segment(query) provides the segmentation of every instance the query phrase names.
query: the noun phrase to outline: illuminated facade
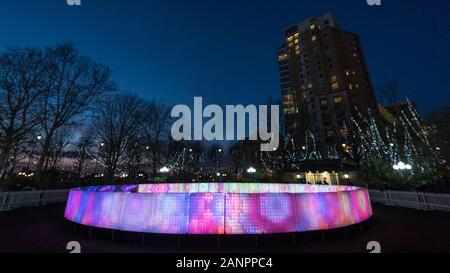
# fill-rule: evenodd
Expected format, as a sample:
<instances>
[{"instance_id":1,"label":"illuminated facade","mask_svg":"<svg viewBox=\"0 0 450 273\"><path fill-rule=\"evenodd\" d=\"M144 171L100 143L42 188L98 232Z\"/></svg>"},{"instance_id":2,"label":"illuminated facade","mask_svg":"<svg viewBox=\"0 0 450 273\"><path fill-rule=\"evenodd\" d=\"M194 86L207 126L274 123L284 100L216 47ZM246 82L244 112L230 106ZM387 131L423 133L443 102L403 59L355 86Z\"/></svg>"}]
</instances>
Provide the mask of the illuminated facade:
<instances>
[{"instance_id":1,"label":"illuminated facade","mask_svg":"<svg viewBox=\"0 0 450 273\"><path fill-rule=\"evenodd\" d=\"M368 190L360 188L347 186L327 186L292 184L238 183L185 183L183 184L157 184L122 186L102 186L72 189L69 195L65 212L65 218L79 224L101 228L135 232L169 234L260 234L283 233L322 230L344 227L365 221L372 216L372 210Z\"/></svg>"},{"instance_id":2,"label":"illuminated facade","mask_svg":"<svg viewBox=\"0 0 450 273\"><path fill-rule=\"evenodd\" d=\"M316 136L319 146L323 151L327 146L340 142L342 137L348 134L348 120L355 106L364 114L369 108L378 111L377 102L370 78L361 43L357 35L340 29L333 14L328 13L320 17L311 17L296 25L287 28L284 32L284 42L278 53L281 88L286 128L288 133L301 141L304 136L304 132L307 128Z\"/></svg>"},{"instance_id":3,"label":"illuminated facade","mask_svg":"<svg viewBox=\"0 0 450 273\"><path fill-rule=\"evenodd\" d=\"M334 185L344 185L360 179L357 165L350 162L345 162L338 160L322 160L318 161L304 161L299 168L290 170L286 169L283 175L283 181L294 183L323 184Z\"/></svg>"}]
</instances>

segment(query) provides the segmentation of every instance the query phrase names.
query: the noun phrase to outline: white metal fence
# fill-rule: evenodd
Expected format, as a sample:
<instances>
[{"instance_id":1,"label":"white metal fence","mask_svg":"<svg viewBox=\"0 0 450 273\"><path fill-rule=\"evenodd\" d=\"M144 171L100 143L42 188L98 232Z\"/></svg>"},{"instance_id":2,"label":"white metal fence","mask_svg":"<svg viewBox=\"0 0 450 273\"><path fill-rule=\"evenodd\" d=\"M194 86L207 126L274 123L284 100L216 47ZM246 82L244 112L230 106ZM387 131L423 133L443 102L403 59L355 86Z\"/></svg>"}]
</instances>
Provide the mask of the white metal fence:
<instances>
[{"instance_id":1,"label":"white metal fence","mask_svg":"<svg viewBox=\"0 0 450 273\"><path fill-rule=\"evenodd\" d=\"M37 206L42 205L53 203L64 202L67 200L69 190L49 190L47 191L33 191L11 192L0 192L0 211L10 210L21 207Z\"/></svg>"},{"instance_id":2,"label":"white metal fence","mask_svg":"<svg viewBox=\"0 0 450 273\"><path fill-rule=\"evenodd\" d=\"M450 211L450 194L425 193L421 192L390 191L369 190L371 201L387 205L418 209L425 210L433 210Z\"/></svg>"},{"instance_id":3,"label":"white metal fence","mask_svg":"<svg viewBox=\"0 0 450 273\"><path fill-rule=\"evenodd\" d=\"M380 203L386 205L397 206L416 209L427 210L433 210L450 211L450 194L423 193L419 192L389 191L369 190L370 197L372 202ZM12 192L0 192L0 211L10 210L16 208L43 205L53 203L65 202L68 196L69 190L50 190L46 191L34 191Z\"/></svg>"}]
</instances>

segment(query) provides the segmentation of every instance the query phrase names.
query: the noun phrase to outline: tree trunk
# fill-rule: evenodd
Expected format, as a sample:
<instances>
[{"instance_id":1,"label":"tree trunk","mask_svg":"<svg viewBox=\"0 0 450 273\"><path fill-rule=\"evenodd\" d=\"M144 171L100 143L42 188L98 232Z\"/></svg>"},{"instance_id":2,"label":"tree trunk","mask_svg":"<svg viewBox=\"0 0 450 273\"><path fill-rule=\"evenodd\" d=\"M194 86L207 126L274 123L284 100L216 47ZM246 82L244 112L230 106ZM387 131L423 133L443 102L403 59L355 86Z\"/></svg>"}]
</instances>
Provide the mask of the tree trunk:
<instances>
[{"instance_id":1,"label":"tree trunk","mask_svg":"<svg viewBox=\"0 0 450 273\"><path fill-rule=\"evenodd\" d=\"M40 183L41 183L43 178L43 174L45 167L48 151L50 144L51 138L49 137L48 136L45 140L44 144L42 147L42 152L39 158L39 160L36 169L36 174L37 182Z\"/></svg>"},{"instance_id":2,"label":"tree trunk","mask_svg":"<svg viewBox=\"0 0 450 273\"><path fill-rule=\"evenodd\" d=\"M10 177L14 174L15 166L16 168L17 158L17 152L14 152L13 157L12 165L9 171L8 173L7 171L8 176Z\"/></svg>"},{"instance_id":3,"label":"tree trunk","mask_svg":"<svg viewBox=\"0 0 450 273\"><path fill-rule=\"evenodd\" d=\"M3 144L3 148L0 154L0 181L4 181L5 177L6 179L7 169L7 162L11 152L11 142L8 140L7 139L4 146Z\"/></svg>"}]
</instances>

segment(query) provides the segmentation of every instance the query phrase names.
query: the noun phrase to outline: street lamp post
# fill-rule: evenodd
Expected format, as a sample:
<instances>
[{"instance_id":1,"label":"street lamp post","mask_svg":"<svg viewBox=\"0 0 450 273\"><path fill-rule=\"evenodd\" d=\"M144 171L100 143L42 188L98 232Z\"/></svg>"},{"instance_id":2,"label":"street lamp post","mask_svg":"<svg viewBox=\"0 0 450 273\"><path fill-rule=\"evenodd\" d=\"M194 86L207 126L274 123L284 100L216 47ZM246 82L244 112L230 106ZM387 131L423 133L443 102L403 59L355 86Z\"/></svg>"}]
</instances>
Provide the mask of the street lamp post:
<instances>
[{"instance_id":1,"label":"street lamp post","mask_svg":"<svg viewBox=\"0 0 450 273\"><path fill-rule=\"evenodd\" d=\"M170 170L169 168L164 166L165 167L162 167L159 171L162 175L163 173L163 181L166 182L167 176L166 178L167 174L171 171Z\"/></svg>"},{"instance_id":2,"label":"street lamp post","mask_svg":"<svg viewBox=\"0 0 450 273\"><path fill-rule=\"evenodd\" d=\"M409 164L405 164L405 163L401 161L394 165L393 164L393 168L394 170L399 172L400 174L400 176L404 183L406 180L404 174L405 171L410 171L412 170L412 166Z\"/></svg>"},{"instance_id":3,"label":"street lamp post","mask_svg":"<svg viewBox=\"0 0 450 273\"><path fill-rule=\"evenodd\" d=\"M393 166L394 170L398 170L402 171L407 170L411 170L412 168L413 167L409 164L405 164L404 162L400 161L400 162L394 165Z\"/></svg>"},{"instance_id":4,"label":"street lamp post","mask_svg":"<svg viewBox=\"0 0 450 273\"><path fill-rule=\"evenodd\" d=\"M217 178L217 182L221 182L221 173L219 172L216 173Z\"/></svg>"},{"instance_id":5,"label":"street lamp post","mask_svg":"<svg viewBox=\"0 0 450 273\"><path fill-rule=\"evenodd\" d=\"M98 154L96 160L95 158L95 163L96 163L94 168L94 172L95 176L97 176L98 160L99 156ZM100 143L100 149L98 150L101 150L105 145L105 143L103 142Z\"/></svg>"},{"instance_id":6,"label":"street lamp post","mask_svg":"<svg viewBox=\"0 0 450 273\"><path fill-rule=\"evenodd\" d=\"M254 181L255 179L256 169L254 167L250 167L247 169L247 173L249 173L253 179Z\"/></svg>"},{"instance_id":7,"label":"street lamp post","mask_svg":"<svg viewBox=\"0 0 450 273\"><path fill-rule=\"evenodd\" d=\"M33 143L31 152L28 163L27 162L27 166L26 168L28 172L29 168L29 167L32 159L34 155L34 152L37 141L40 141L42 138L42 136L38 135L36 138L36 140L33 140Z\"/></svg>"}]
</instances>

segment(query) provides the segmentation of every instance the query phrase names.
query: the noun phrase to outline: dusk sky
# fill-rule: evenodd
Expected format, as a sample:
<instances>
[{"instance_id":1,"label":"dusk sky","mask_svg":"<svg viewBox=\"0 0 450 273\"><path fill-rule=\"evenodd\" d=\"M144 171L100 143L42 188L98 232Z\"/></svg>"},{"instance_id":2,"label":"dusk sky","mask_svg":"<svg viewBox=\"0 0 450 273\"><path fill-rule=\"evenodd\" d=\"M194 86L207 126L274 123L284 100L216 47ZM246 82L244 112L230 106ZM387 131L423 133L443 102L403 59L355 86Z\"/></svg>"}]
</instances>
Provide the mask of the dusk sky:
<instances>
[{"instance_id":1,"label":"dusk sky","mask_svg":"<svg viewBox=\"0 0 450 273\"><path fill-rule=\"evenodd\" d=\"M384 81L397 80L403 96L408 95L416 101L422 113L427 113L450 103L450 0L444 0L383 0L380 7L368 6L365 0L307 0L284 1L266 0L216 1L212 0L158 1L132 0L82 0L81 7L69 7L64 0L1 0L0 15L0 49L15 46L49 46L64 42L73 42L83 55L87 55L113 69L113 79L119 83L121 88L151 99L165 99L172 104L191 104L194 96L203 96L206 104L258 104L266 102L269 96L275 99L280 97L279 77L276 53L283 40L283 29L310 16L319 16L328 11L335 15L342 29L360 34L375 89Z\"/></svg>"}]
</instances>

